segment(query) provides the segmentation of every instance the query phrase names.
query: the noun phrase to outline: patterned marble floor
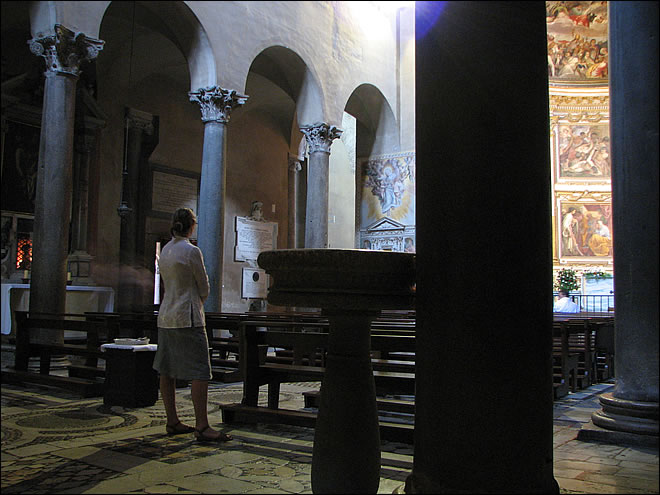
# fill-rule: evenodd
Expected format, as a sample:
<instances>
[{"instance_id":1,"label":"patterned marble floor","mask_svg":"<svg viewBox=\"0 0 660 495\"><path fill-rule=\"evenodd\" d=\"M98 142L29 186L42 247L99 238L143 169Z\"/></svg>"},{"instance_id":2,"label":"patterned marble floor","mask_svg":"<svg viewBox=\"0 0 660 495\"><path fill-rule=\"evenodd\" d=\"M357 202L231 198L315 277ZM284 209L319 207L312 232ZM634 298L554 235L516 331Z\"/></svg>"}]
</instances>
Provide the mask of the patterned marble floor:
<instances>
[{"instance_id":1,"label":"patterned marble floor","mask_svg":"<svg viewBox=\"0 0 660 495\"><path fill-rule=\"evenodd\" d=\"M242 384L211 384L209 394L209 415L214 426L233 435L234 440L217 446L198 444L191 435L164 436L165 416L161 401L150 407L139 408L105 407L102 398L81 399L62 391L41 387L21 387L2 384L2 494L82 493L311 493L311 468L313 429L278 425L222 425L219 404L240 401ZM599 409L597 395L613 386L601 384L556 402L554 410L554 456L555 476L563 493L658 493L658 449L609 445L576 441L580 425L588 422L592 410ZM381 480L378 493L400 491L406 477L412 471L412 445L383 441ZM318 383L283 384L281 391L281 407L295 409L303 408L302 391L318 389ZM177 389L177 401L182 419L189 421L194 417L189 388ZM265 387L259 400L266 405Z\"/></svg>"}]
</instances>

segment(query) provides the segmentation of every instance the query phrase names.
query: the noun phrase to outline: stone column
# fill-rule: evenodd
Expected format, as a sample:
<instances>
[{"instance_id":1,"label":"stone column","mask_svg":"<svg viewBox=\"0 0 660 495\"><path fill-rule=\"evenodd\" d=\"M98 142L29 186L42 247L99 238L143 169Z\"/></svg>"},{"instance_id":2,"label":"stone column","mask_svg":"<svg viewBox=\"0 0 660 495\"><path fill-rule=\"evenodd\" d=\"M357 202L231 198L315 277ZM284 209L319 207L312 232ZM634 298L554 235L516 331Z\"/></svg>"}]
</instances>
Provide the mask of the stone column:
<instances>
[{"instance_id":1,"label":"stone column","mask_svg":"<svg viewBox=\"0 0 660 495\"><path fill-rule=\"evenodd\" d=\"M31 293L29 312L49 312L60 313L65 311L67 261L72 191L72 165L76 86L82 62L95 59L103 46L103 41L90 38L81 33L75 33L56 23L54 35L31 39L28 43L33 54L44 57L46 64L39 156L35 210ZM62 334L52 337L52 332L35 335L35 341L46 342L62 342Z\"/></svg>"},{"instance_id":2,"label":"stone column","mask_svg":"<svg viewBox=\"0 0 660 495\"><path fill-rule=\"evenodd\" d=\"M214 86L206 88L201 88L196 92L189 92L190 101L199 103L204 124L204 137L198 220L198 247L202 250L210 284L210 294L205 303L205 310L211 312L220 312L222 307L222 282L224 243L224 200L225 196L227 147L226 129L232 110L246 102L248 97L233 91Z\"/></svg>"},{"instance_id":3,"label":"stone column","mask_svg":"<svg viewBox=\"0 0 660 495\"><path fill-rule=\"evenodd\" d=\"M299 193L298 189L299 177L302 168L301 163L302 159L296 155L289 154L288 159L288 234L287 247L293 249L297 247L298 232L297 228L298 218L297 198Z\"/></svg>"},{"instance_id":4,"label":"stone column","mask_svg":"<svg viewBox=\"0 0 660 495\"><path fill-rule=\"evenodd\" d=\"M142 293L139 269L142 265L138 261L138 223L140 219L139 203L140 173L143 140L146 135L152 135L154 131L154 116L149 113L126 107L125 114L126 136L121 205L117 210L121 218L120 243L120 272L118 300L118 311L138 311L142 309Z\"/></svg>"},{"instance_id":5,"label":"stone column","mask_svg":"<svg viewBox=\"0 0 660 495\"><path fill-rule=\"evenodd\" d=\"M416 30L417 290L415 426L413 471L406 482L406 493L559 493L553 474L551 181L548 104L547 50L544 2L487 2L415 2Z\"/></svg>"},{"instance_id":6,"label":"stone column","mask_svg":"<svg viewBox=\"0 0 660 495\"><path fill-rule=\"evenodd\" d=\"M309 148L309 161L308 165L306 218L305 233L305 248L328 248L328 213L329 183L329 158L332 141L340 137L342 130L337 127L324 123L318 123L313 125L301 127L301 131L305 135Z\"/></svg>"},{"instance_id":7,"label":"stone column","mask_svg":"<svg viewBox=\"0 0 660 495\"><path fill-rule=\"evenodd\" d=\"M633 440L658 444L658 255L658 70L639 70L644 60L658 60L658 2L622 2L616 1L609 4L610 90L612 164L612 189L615 291L615 359L616 383L613 392L601 395L602 410L591 415L594 425L625 435L602 434L602 438L626 436Z\"/></svg>"},{"instance_id":8,"label":"stone column","mask_svg":"<svg viewBox=\"0 0 660 495\"><path fill-rule=\"evenodd\" d=\"M71 227L71 252L68 257L68 270L72 275L73 285L90 285L90 264L92 259L87 250L89 192L89 172L91 155L95 147L95 135L82 132L76 139L75 144L76 158L74 168L74 180Z\"/></svg>"}]
</instances>

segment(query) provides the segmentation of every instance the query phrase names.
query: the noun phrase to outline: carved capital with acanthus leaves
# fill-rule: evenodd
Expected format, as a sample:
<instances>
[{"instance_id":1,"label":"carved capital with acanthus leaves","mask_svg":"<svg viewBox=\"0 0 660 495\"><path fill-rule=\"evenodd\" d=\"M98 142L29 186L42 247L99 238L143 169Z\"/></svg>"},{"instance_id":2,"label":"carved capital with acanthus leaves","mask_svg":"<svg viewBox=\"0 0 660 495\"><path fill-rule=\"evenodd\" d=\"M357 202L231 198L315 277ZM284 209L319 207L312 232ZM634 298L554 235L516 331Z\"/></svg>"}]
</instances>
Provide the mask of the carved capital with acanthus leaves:
<instances>
[{"instance_id":1,"label":"carved capital with acanthus leaves","mask_svg":"<svg viewBox=\"0 0 660 495\"><path fill-rule=\"evenodd\" d=\"M74 32L59 24L55 24L55 35L34 38L28 41L31 52L36 55L44 57L46 64L46 74L53 73L62 73L77 77L80 75L80 66L83 62L94 60L103 48L104 41L88 37L80 32Z\"/></svg>"},{"instance_id":2,"label":"carved capital with acanthus leaves","mask_svg":"<svg viewBox=\"0 0 660 495\"><path fill-rule=\"evenodd\" d=\"M331 145L333 140L339 138L343 132L343 130L335 126L324 123L319 123L308 126L300 127L301 132L305 135L309 148L309 153L318 152L324 152L329 154Z\"/></svg>"},{"instance_id":3,"label":"carved capital with acanthus leaves","mask_svg":"<svg viewBox=\"0 0 660 495\"><path fill-rule=\"evenodd\" d=\"M191 102L199 103L203 122L214 122L227 123L230 117L231 111L238 106L245 104L249 97L238 93L234 90L228 90L215 86L205 88L199 88L198 91L188 93Z\"/></svg>"}]
</instances>

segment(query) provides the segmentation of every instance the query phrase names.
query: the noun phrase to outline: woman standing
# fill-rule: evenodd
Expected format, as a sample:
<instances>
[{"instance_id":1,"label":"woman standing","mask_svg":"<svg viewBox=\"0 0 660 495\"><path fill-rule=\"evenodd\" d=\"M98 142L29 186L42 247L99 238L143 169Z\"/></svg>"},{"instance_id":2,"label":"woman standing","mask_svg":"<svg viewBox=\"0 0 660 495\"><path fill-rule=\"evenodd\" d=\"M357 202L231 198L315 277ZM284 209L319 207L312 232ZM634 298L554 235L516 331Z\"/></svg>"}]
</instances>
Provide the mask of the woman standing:
<instances>
[{"instance_id":1,"label":"woman standing","mask_svg":"<svg viewBox=\"0 0 660 495\"><path fill-rule=\"evenodd\" d=\"M203 305L209 293L210 288L201 250L188 241L197 223L195 215L190 208L180 208L174 213L171 230L172 238L164 247L158 260L160 273L164 284L164 297L159 309L158 322L158 346L153 366L160 374L160 390L167 417L166 431L170 435L194 432L197 441L216 442L231 440L231 436L212 429L209 424L207 410L208 382L212 376ZM175 403L176 379L192 380L191 391L196 423L194 428L181 422L178 416Z\"/></svg>"}]
</instances>

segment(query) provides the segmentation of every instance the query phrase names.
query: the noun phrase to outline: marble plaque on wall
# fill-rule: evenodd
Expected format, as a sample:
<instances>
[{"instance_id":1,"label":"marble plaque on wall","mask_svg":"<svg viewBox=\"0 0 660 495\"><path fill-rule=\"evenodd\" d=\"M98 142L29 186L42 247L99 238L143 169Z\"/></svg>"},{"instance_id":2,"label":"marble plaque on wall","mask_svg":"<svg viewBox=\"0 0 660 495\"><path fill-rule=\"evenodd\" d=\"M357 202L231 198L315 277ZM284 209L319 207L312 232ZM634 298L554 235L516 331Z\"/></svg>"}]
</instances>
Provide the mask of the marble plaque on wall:
<instances>
[{"instance_id":1,"label":"marble plaque on wall","mask_svg":"<svg viewBox=\"0 0 660 495\"><path fill-rule=\"evenodd\" d=\"M260 252L276 249L277 245L278 224L275 222L268 222L251 220L245 217L236 217L235 224L236 237L235 254L235 261L256 260Z\"/></svg>"},{"instance_id":2,"label":"marble plaque on wall","mask_svg":"<svg viewBox=\"0 0 660 495\"><path fill-rule=\"evenodd\" d=\"M179 208L191 208L197 215L198 185L198 179L154 170L153 175L152 210L165 213L172 214Z\"/></svg>"},{"instance_id":3,"label":"marble plaque on wall","mask_svg":"<svg viewBox=\"0 0 660 495\"><path fill-rule=\"evenodd\" d=\"M243 268L242 273L242 285L241 298L261 298L265 299L267 296L267 275L265 271L257 268Z\"/></svg>"}]
</instances>

